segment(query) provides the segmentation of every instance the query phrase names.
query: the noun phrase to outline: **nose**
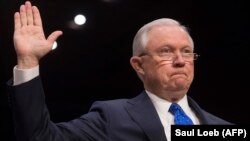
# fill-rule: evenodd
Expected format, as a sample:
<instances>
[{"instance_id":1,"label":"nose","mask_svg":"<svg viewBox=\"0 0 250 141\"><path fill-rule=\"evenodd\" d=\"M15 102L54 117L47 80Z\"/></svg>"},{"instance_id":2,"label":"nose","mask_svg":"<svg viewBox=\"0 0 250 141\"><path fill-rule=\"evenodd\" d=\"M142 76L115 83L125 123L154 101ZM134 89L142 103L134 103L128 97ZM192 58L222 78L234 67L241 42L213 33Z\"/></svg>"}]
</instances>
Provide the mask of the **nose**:
<instances>
[{"instance_id":1,"label":"nose","mask_svg":"<svg viewBox=\"0 0 250 141\"><path fill-rule=\"evenodd\" d=\"M181 67L185 66L185 62L186 63L181 53L179 53L175 54L175 57L173 59L173 63L174 67Z\"/></svg>"}]
</instances>

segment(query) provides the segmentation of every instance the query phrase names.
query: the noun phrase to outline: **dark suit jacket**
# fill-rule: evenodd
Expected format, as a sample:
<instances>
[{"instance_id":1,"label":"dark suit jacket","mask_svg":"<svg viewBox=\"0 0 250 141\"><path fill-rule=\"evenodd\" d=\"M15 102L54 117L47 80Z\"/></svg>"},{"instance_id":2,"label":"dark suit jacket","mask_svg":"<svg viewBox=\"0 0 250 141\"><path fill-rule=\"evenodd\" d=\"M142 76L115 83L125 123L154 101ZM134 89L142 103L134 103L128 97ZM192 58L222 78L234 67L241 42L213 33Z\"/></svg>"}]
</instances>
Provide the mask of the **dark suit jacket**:
<instances>
[{"instance_id":1,"label":"dark suit jacket","mask_svg":"<svg viewBox=\"0 0 250 141\"><path fill-rule=\"evenodd\" d=\"M78 118L68 122L60 123L53 123L50 119L49 113L46 107L43 88L40 77L37 77L32 80L23 84L16 86L12 86L10 80L8 83L8 87L10 95L11 106L13 110L14 126L15 124L16 135L19 141L165 141L167 140L165 135L164 130L158 115L150 99L145 92L132 99L123 99L107 101L99 101L94 103L90 109L90 111ZM196 113L200 120L201 124L231 124L202 110L189 96L188 100L189 104Z\"/></svg>"}]
</instances>

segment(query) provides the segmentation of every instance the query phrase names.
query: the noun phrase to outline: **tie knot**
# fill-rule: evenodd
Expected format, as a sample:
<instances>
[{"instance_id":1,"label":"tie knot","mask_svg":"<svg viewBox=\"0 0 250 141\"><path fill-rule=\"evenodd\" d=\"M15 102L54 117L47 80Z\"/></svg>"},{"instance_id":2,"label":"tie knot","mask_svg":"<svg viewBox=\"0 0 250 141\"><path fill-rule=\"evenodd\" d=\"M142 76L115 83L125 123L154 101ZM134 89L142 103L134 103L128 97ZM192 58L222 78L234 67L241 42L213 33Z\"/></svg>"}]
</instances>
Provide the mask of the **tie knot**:
<instances>
[{"instance_id":1,"label":"tie knot","mask_svg":"<svg viewBox=\"0 0 250 141\"><path fill-rule=\"evenodd\" d=\"M174 116L174 120L176 125L192 125L193 123L191 119L186 115L180 106L176 103L172 103L169 109L169 112L173 114Z\"/></svg>"},{"instance_id":2,"label":"tie knot","mask_svg":"<svg viewBox=\"0 0 250 141\"><path fill-rule=\"evenodd\" d=\"M180 106L176 103L172 103L169 109L169 112L173 114L173 115L177 114L177 111L179 114L183 114L184 112Z\"/></svg>"}]
</instances>

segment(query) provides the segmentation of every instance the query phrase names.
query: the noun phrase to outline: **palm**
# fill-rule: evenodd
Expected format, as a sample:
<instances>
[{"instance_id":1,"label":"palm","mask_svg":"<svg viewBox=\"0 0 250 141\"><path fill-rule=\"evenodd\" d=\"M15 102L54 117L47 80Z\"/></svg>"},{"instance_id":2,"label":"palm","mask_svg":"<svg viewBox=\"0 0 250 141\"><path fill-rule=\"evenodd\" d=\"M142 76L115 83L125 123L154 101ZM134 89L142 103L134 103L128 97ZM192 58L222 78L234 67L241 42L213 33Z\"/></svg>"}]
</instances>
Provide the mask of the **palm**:
<instances>
[{"instance_id":1,"label":"palm","mask_svg":"<svg viewBox=\"0 0 250 141\"><path fill-rule=\"evenodd\" d=\"M32 55L35 57L40 58L42 57L50 51L51 49L52 44L46 40L43 31L41 27L37 26L29 25L31 26L24 26L14 32L14 42L16 51L18 56L21 56Z\"/></svg>"}]
</instances>

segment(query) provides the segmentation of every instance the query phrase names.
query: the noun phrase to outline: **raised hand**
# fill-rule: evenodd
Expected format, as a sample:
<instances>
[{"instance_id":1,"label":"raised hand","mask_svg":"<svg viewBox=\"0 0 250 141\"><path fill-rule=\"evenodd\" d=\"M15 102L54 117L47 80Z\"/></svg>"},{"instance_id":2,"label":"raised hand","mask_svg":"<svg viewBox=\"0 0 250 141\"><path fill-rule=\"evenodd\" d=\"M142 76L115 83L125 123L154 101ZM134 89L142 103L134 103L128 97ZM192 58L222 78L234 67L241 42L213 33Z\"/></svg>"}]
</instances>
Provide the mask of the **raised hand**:
<instances>
[{"instance_id":1,"label":"raised hand","mask_svg":"<svg viewBox=\"0 0 250 141\"><path fill-rule=\"evenodd\" d=\"M14 38L14 44L17 56L17 68L24 69L32 68L33 67L38 65L39 64L39 60L49 52L51 51L53 43L54 43L57 38L61 35L62 35L62 31L55 31L48 36L48 38L45 37L43 29L42 22L39 10L36 6L32 6L30 2L26 0L25 5L20 5L20 11L15 13L14 18L14 22L15 28L14 35L13 40Z\"/></svg>"}]
</instances>

